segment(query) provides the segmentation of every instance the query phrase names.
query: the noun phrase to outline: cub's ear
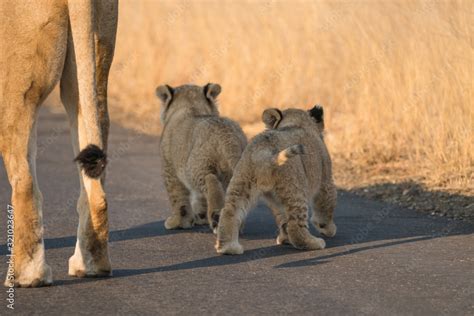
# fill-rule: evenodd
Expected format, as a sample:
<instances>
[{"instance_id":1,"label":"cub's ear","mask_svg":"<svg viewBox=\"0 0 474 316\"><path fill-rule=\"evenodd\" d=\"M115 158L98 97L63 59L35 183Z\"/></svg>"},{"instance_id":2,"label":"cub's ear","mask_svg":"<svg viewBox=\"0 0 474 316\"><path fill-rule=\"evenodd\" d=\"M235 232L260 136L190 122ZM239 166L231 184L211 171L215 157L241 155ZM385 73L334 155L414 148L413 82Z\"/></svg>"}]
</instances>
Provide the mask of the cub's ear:
<instances>
[{"instance_id":1,"label":"cub's ear","mask_svg":"<svg viewBox=\"0 0 474 316\"><path fill-rule=\"evenodd\" d=\"M158 87L157 87L155 91L157 97L160 99L163 104L163 108L166 109L169 105L171 102L173 97L174 89L168 85L162 85Z\"/></svg>"},{"instance_id":2,"label":"cub's ear","mask_svg":"<svg viewBox=\"0 0 474 316\"><path fill-rule=\"evenodd\" d=\"M204 94L209 101L214 102L215 102L217 97L221 92L221 87L219 84L209 83L208 84L204 86L203 90Z\"/></svg>"},{"instance_id":3,"label":"cub's ear","mask_svg":"<svg viewBox=\"0 0 474 316\"><path fill-rule=\"evenodd\" d=\"M318 123L320 123L324 121L324 114L323 107L319 105L315 105L312 109L308 110L308 112L313 119Z\"/></svg>"},{"instance_id":4,"label":"cub's ear","mask_svg":"<svg viewBox=\"0 0 474 316\"><path fill-rule=\"evenodd\" d=\"M276 129L283 117L282 113L279 109L275 108L271 108L265 110L262 115L262 120L265 124L268 129Z\"/></svg>"}]
</instances>

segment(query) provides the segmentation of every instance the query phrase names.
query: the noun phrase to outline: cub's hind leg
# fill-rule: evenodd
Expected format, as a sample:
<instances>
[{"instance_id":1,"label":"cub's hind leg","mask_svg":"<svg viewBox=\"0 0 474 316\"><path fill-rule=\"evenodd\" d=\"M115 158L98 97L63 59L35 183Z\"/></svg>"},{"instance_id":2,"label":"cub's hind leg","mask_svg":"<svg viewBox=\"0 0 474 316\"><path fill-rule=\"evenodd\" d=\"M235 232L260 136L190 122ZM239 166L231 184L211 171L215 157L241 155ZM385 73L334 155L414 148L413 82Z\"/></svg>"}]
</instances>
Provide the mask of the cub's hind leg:
<instances>
[{"instance_id":1,"label":"cub's hind leg","mask_svg":"<svg viewBox=\"0 0 474 316\"><path fill-rule=\"evenodd\" d=\"M287 207L287 212L288 220L287 229L289 242L297 249L301 249L316 250L325 248L325 241L312 235L311 234L308 229L308 224L307 220L308 208L306 204L297 202L295 203L290 203Z\"/></svg>"},{"instance_id":2,"label":"cub's hind leg","mask_svg":"<svg viewBox=\"0 0 474 316\"><path fill-rule=\"evenodd\" d=\"M219 214L224 205L224 200L225 194L221 182L215 174L216 172L216 164L206 158L206 153L199 151L192 154L187 164L187 170L189 170L191 175L192 186L198 190L206 198L207 210L207 220L212 231L215 231L219 220Z\"/></svg>"},{"instance_id":3,"label":"cub's hind leg","mask_svg":"<svg viewBox=\"0 0 474 316\"><path fill-rule=\"evenodd\" d=\"M207 202L206 198L203 194L195 192L191 192L191 204L193 212L195 219L195 224L198 225L206 225L208 224L207 215Z\"/></svg>"},{"instance_id":4,"label":"cub's hind leg","mask_svg":"<svg viewBox=\"0 0 474 316\"><path fill-rule=\"evenodd\" d=\"M194 217L190 203L190 192L178 178L171 167L165 164L164 173L165 183L172 209L172 215L165 220L165 229L189 228L194 225Z\"/></svg>"},{"instance_id":5,"label":"cub's hind leg","mask_svg":"<svg viewBox=\"0 0 474 316\"><path fill-rule=\"evenodd\" d=\"M313 200L314 207L313 208L313 214L311 218L311 222L319 232L323 235L328 237L332 237L336 234L337 228L334 222L333 215L336 205L336 201L337 193L335 185L332 183L322 186L320 190Z\"/></svg>"},{"instance_id":6,"label":"cub's hind leg","mask_svg":"<svg viewBox=\"0 0 474 316\"><path fill-rule=\"evenodd\" d=\"M325 241L312 235L309 231L308 226L308 206L303 189L291 184L291 182L298 183L297 181L292 181L288 179L289 181L276 187L276 195L285 207L286 215L288 220L287 227L288 240L296 249L316 250L325 248ZM290 187L293 190L289 190Z\"/></svg>"},{"instance_id":7,"label":"cub's hind leg","mask_svg":"<svg viewBox=\"0 0 474 316\"><path fill-rule=\"evenodd\" d=\"M217 236L215 248L218 253L223 254L243 254L243 248L239 241L239 230L242 226L249 209L253 206L260 192L249 182L251 171L240 165L236 170L227 190L225 198L225 205L221 211L217 231Z\"/></svg>"},{"instance_id":8,"label":"cub's hind leg","mask_svg":"<svg viewBox=\"0 0 474 316\"><path fill-rule=\"evenodd\" d=\"M288 220L283 207L280 202L276 201L274 194L269 193L265 193L264 198L266 203L271 210L274 216L278 229L278 235L276 241L278 245L289 244L289 241L287 232L287 228Z\"/></svg>"},{"instance_id":9,"label":"cub's hind leg","mask_svg":"<svg viewBox=\"0 0 474 316\"><path fill-rule=\"evenodd\" d=\"M208 174L205 178L205 184L207 196L207 216L210 227L215 234L219 221L219 216L220 212L224 205L224 200L225 194L221 184L218 179L216 175L212 174Z\"/></svg>"}]
</instances>

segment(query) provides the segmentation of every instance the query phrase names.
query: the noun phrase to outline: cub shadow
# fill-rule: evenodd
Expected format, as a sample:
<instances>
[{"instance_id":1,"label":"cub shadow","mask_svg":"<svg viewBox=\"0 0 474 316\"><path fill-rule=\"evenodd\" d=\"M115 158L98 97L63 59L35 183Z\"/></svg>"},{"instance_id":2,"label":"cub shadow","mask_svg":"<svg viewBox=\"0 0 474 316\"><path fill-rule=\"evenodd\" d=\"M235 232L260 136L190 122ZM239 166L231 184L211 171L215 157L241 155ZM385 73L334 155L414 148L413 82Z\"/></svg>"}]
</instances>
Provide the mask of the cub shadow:
<instances>
[{"instance_id":1,"label":"cub shadow","mask_svg":"<svg viewBox=\"0 0 474 316\"><path fill-rule=\"evenodd\" d=\"M228 266L249 263L257 260L299 253L301 251L288 246L283 246L273 245L275 246L262 247L260 248L247 250L243 255L217 255L205 258L183 262L175 264L161 266L148 268L130 269L114 269L112 278L121 278L156 273L191 270L195 269L216 267L223 266ZM107 279L105 278L81 278L83 279L74 278L70 279L60 280L55 280L54 285L70 285L87 282L95 282ZM326 262L321 260L316 264L322 264Z\"/></svg>"},{"instance_id":2,"label":"cub shadow","mask_svg":"<svg viewBox=\"0 0 474 316\"><path fill-rule=\"evenodd\" d=\"M340 190L335 220L338 227L338 233L334 238L326 240L328 247L345 247L340 252L324 255L320 255L313 258L284 263L274 268L288 268L309 266L338 257L376 249L446 237L460 235L469 235L474 233L474 226L472 222L458 220L447 217L431 216L426 212L412 210L390 203L371 200L376 199L380 200L383 194L389 194L390 197L401 196L405 202L414 202L418 205L423 199L430 210L433 204L442 205L450 204L460 208L467 206L472 206L474 201L472 197L444 192L434 192L426 190L423 186L415 182L406 182L398 184L388 183L375 185L350 191ZM361 246L357 245L372 242L383 242L375 245ZM365 198L353 192L364 192Z\"/></svg>"},{"instance_id":3,"label":"cub shadow","mask_svg":"<svg viewBox=\"0 0 474 316\"><path fill-rule=\"evenodd\" d=\"M332 238L325 238L328 248L342 248L335 253L325 254L325 250L315 252L315 257L281 264L274 268L293 268L323 264L341 256L349 256L357 253L410 243L422 242L427 240L451 236L473 234L474 227L467 222L441 217L434 217L390 204L372 201L341 190L339 194L339 203L335 215L335 221L338 226L338 234ZM115 276L122 277L153 273L236 264L286 255L296 254L302 252L289 246L275 246L247 250L242 256L216 256L160 267L140 269L120 269L115 271ZM277 231L271 211L264 204L260 204L251 211L247 219L241 241L244 245L246 240L258 240L275 238ZM132 236L147 235L144 230L139 229ZM153 234L158 227L150 225L148 235ZM311 231L315 236L319 235L315 229L311 227ZM374 245L363 245L372 242L379 242ZM168 230L161 233L167 234Z\"/></svg>"},{"instance_id":4,"label":"cub shadow","mask_svg":"<svg viewBox=\"0 0 474 316\"><path fill-rule=\"evenodd\" d=\"M362 252L451 236L470 234L474 233L474 227L468 223L445 218L431 217L392 205L371 201L340 190L340 201L336 214L335 221L338 225L338 234L332 238L325 238L328 249L339 248L336 252L327 254L326 250L314 252L314 257L288 262L275 266L276 269L312 266L328 263L334 258L353 255ZM234 265L288 255L299 254L302 250L297 250L289 246L279 246L276 245L247 250L243 255L235 256L224 256L220 255L163 266L135 269L114 269L114 277L129 277L146 274ZM241 241L244 245L247 240L261 240L275 237L276 232L272 214L262 203L249 214ZM111 232L111 242L131 239L152 237L190 231L167 231L163 226L163 221L159 221L124 230ZM64 284L83 281L72 281L64 280ZM370 242L380 242L376 244L363 245ZM318 235L315 230L311 228L313 234Z\"/></svg>"},{"instance_id":5,"label":"cub shadow","mask_svg":"<svg viewBox=\"0 0 474 316\"><path fill-rule=\"evenodd\" d=\"M114 270L114 276L119 277L124 277L152 273L188 270L194 269L214 267L243 264L257 260L259 260L297 253L299 251L289 246L281 246L275 245L273 246L263 247L255 249L246 250L243 255L218 255L200 259L174 264L152 268L134 269L118 269Z\"/></svg>"}]
</instances>

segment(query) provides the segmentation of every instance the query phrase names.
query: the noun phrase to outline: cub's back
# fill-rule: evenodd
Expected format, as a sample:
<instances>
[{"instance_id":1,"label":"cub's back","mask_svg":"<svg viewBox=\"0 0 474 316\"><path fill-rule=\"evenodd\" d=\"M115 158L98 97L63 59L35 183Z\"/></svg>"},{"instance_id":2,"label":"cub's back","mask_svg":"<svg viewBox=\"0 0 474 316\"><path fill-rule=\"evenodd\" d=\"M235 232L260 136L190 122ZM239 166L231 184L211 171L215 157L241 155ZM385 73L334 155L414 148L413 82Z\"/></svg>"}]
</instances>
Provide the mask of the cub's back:
<instances>
[{"instance_id":1,"label":"cub's back","mask_svg":"<svg viewBox=\"0 0 474 316\"><path fill-rule=\"evenodd\" d=\"M201 117L197 119L192 139L193 147L190 155L204 155L214 162L219 169L227 170L232 169L238 161L245 148L247 141L245 135L240 127L236 122L224 117L209 116L207 117Z\"/></svg>"},{"instance_id":2,"label":"cub's back","mask_svg":"<svg viewBox=\"0 0 474 316\"><path fill-rule=\"evenodd\" d=\"M294 145L302 144L304 148L304 153L288 159L283 165L275 168L271 175L275 177L275 181L289 181L290 177L297 181L301 181L305 180L311 188L317 189L321 180L323 170L323 166L327 163L327 151L324 143L318 135L306 132L303 128L292 127L275 130L267 130L256 136L251 140L244 153L245 158L254 166L258 174L259 168L264 168L266 160L274 159L278 153ZM261 174L267 176L267 172Z\"/></svg>"}]
</instances>

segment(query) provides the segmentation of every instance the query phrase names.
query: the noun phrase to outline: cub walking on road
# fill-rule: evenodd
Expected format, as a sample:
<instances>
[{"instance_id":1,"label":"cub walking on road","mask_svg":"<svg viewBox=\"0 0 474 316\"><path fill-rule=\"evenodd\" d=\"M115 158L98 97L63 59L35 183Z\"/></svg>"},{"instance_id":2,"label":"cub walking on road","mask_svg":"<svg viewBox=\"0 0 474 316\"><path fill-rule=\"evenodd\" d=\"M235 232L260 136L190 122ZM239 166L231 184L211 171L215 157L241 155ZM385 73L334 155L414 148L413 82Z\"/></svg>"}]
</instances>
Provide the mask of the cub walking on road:
<instances>
[{"instance_id":1,"label":"cub walking on road","mask_svg":"<svg viewBox=\"0 0 474 316\"><path fill-rule=\"evenodd\" d=\"M329 237L335 236L336 226L333 220L333 213L336 203L336 189L333 182L330 157L323 139L324 120L322 107L316 106L310 110L289 109L282 111L276 108L264 110L262 119L268 129L253 138L245 150L235 170L226 194L225 205L221 212L217 233L216 249L218 253L231 254L240 254L244 251L238 241L239 229L248 211L259 196L263 196L274 213L279 229L277 244L288 243L299 249L321 249L325 247L325 240L312 236L308 229L308 209L313 209L312 222L320 233Z\"/></svg>"},{"instance_id":2,"label":"cub walking on road","mask_svg":"<svg viewBox=\"0 0 474 316\"><path fill-rule=\"evenodd\" d=\"M156 95L162 101L161 118L163 129L161 140L161 152L164 168L164 178L172 209L172 214L165 222L166 229L189 228L196 224L200 225L208 223L213 231L217 227L220 211L223 207L225 191L233 174L234 169L246 145L246 137L238 124L228 118L220 117L215 100L222 90L218 84L209 83L203 87L192 85L185 85L174 88L167 85L159 86L156 90Z\"/></svg>"}]
</instances>

